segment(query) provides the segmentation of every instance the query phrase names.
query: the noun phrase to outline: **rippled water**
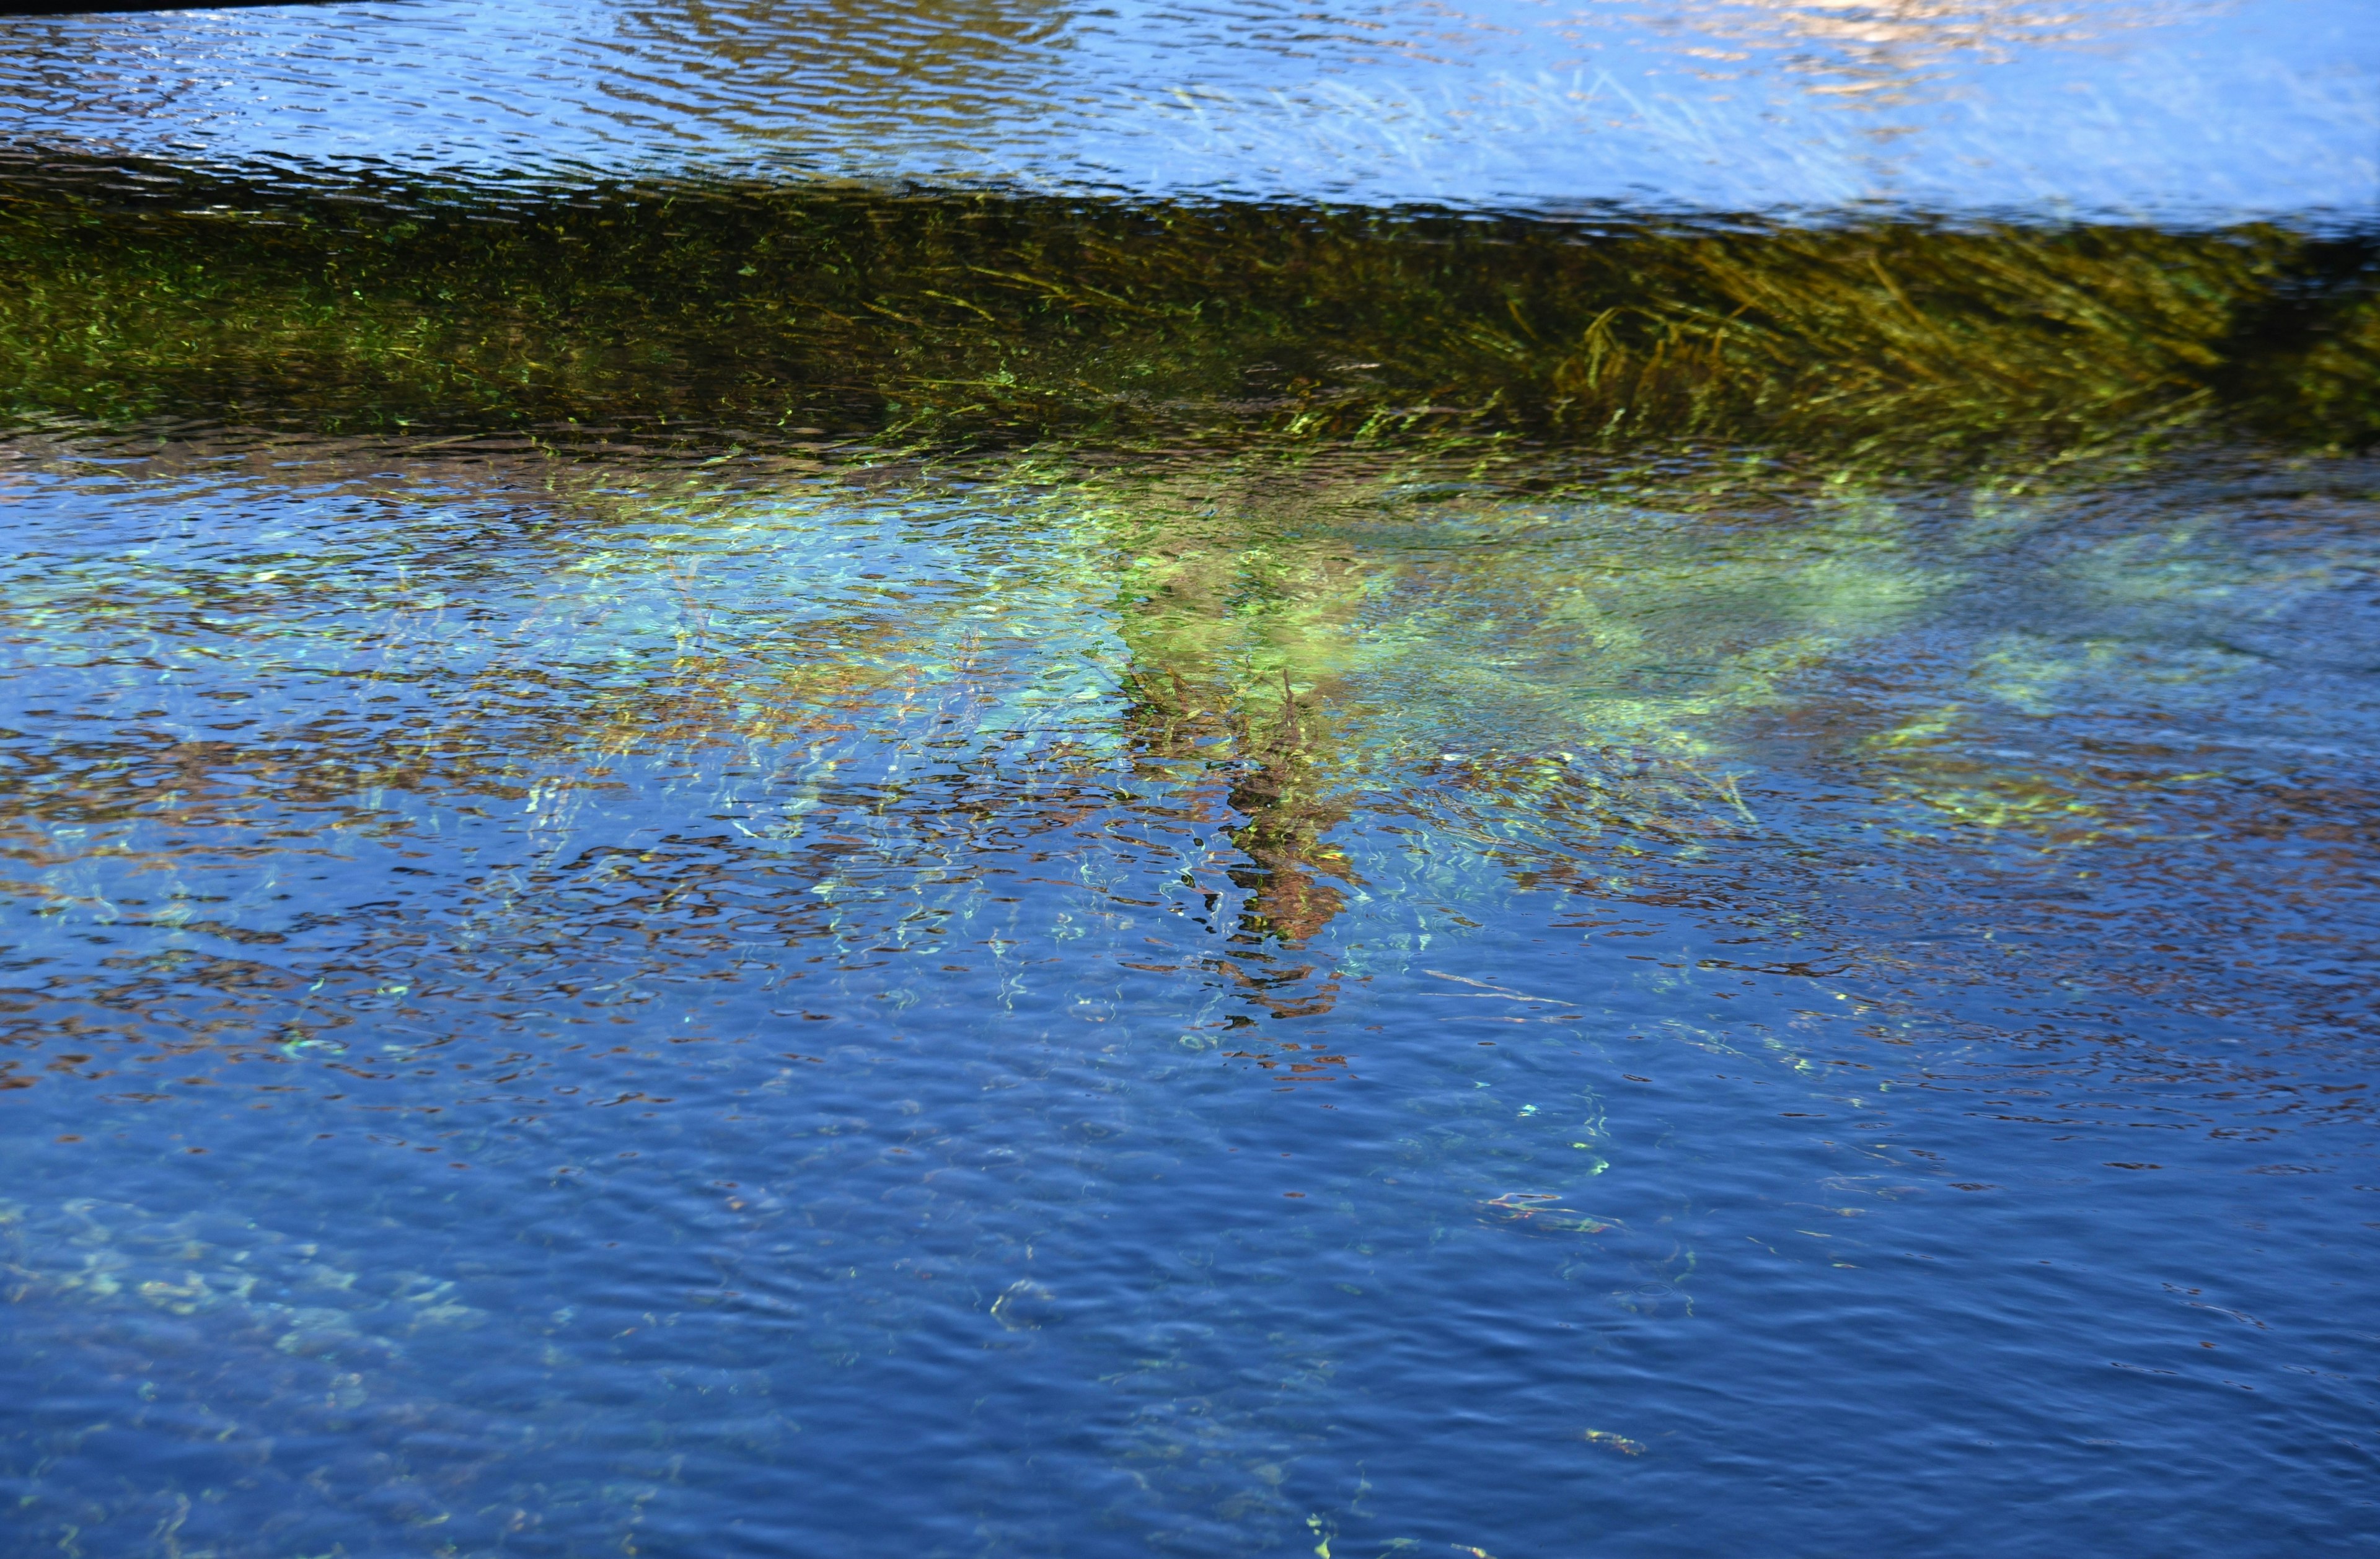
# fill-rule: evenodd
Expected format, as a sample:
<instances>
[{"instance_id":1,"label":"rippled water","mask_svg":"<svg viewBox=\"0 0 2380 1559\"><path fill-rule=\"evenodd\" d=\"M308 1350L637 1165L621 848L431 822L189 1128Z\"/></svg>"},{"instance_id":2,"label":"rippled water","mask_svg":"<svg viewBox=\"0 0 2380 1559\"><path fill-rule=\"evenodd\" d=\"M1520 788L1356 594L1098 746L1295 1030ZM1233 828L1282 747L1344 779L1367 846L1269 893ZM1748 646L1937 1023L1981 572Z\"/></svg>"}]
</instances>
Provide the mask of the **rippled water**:
<instances>
[{"instance_id":1,"label":"rippled water","mask_svg":"<svg viewBox=\"0 0 2380 1559\"><path fill-rule=\"evenodd\" d=\"M2367 42L2348 7L2261 4L2171 13L1976 6L1367 10L368 6L0 21L0 1553L234 1559L491 1555L2290 1555L2380 1548L2380 1179L2371 1064L2380 924L2380 337ZM1491 224L1318 200L1536 207ZM1581 135L1619 82L1636 106Z\"/></svg>"},{"instance_id":2,"label":"rippled water","mask_svg":"<svg viewBox=\"0 0 2380 1559\"><path fill-rule=\"evenodd\" d=\"M79 1529L86 1551L346 1552L1186 1552L1620 1551L2306 1552L2370 1536L2372 770L2379 612L2371 468L2207 469L2043 503L1957 493L1520 498L1328 470L1135 481L546 465L530 454L293 442L146 448L20 441L7 491L11 951L9 1472L27 1532Z\"/></svg>"},{"instance_id":3,"label":"rippled water","mask_svg":"<svg viewBox=\"0 0 2380 1559\"><path fill-rule=\"evenodd\" d=\"M308 182L333 168L434 165L571 182L590 168L764 167L837 176L950 178L1134 192L1562 208L1596 202L1732 211L1881 203L1934 210L2146 214L2197 222L2324 211L2366 216L2380 201L2380 49L2353 0L2095 0L2070 6L2023 0L1480 1L1071 5L1055 0L940 0L889 8L841 0L400 0L364 4L0 21L0 139L275 164Z\"/></svg>"}]
</instances>

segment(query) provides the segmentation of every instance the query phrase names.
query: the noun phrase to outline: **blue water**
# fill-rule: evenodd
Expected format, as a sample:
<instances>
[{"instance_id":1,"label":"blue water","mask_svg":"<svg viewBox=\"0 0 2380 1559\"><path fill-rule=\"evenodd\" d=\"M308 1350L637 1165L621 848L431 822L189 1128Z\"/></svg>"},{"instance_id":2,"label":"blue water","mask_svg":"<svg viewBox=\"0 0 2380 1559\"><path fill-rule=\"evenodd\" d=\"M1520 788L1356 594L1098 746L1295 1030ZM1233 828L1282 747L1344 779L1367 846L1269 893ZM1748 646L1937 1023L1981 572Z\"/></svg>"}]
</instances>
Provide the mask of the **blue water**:
<instances>
[{"instance_id":1,"label":"blue water","mask_svg":"<svg viewBox=\"0 0 2380 1559\"><path fill-rule=\"evenodd\" d=\"M1133 194L1563 210L1619 203L1633 209L1787 211L1867 206L1960 213L2217 223L2254 218L2353 224L2380 210L2380 31L2356 0L2091 0L2062 6L2022 0L1743 1L1518 0L1062 4L1050 0L952 0L890 7L832 0L371 0L360 4L0 19L0 149L135 154L254 170L314 187L389 170L569 187L599 173L730 170L870 180L917 179Z\"/></svg>"},{"instance_id":2,"label":"blue water","mask_svg":"<svg viewBox=\"0 0 2380 1559\"><path fill-rule=\"evenodd\" d=\"M139 433L11 427L0 460L0 1554L227 1559L494 1555L1240 1555L2281 1556L2380 1550L2380 1172L2372 1066L2380 937L2380 471L2369 458L2223 446L1975 482L1805 479L1736 452L1447 464L1390 451L1051 451L936 463L859 445L663 455L503 436L336 441L164 421ZM1300 201L2355 224L2380 205L2380 37L2356 5L1271 6L376 4L0 20L0 165L112 152L320 190L394 170L524 193L688 171Z\"/></svg>"},{"instance_id":3,"label":"blue water","mask_svg":"<svg viewBox=\"0 0 2380 1559\"><path fill-rule=\"evenodd\" d=\"M2377 1548L2373 764L2380 711L2380 504L2368 462L2203 456L2062 490L1730 488L1725 480L1423 483L1352 459L1289 480L1253 456L1180 472L546 455L532 445L20 434L7 445L0 751L9 780L0 1552L33 1554L1625 1554L2291 1555Z\"/></svg>"}]
</instances>

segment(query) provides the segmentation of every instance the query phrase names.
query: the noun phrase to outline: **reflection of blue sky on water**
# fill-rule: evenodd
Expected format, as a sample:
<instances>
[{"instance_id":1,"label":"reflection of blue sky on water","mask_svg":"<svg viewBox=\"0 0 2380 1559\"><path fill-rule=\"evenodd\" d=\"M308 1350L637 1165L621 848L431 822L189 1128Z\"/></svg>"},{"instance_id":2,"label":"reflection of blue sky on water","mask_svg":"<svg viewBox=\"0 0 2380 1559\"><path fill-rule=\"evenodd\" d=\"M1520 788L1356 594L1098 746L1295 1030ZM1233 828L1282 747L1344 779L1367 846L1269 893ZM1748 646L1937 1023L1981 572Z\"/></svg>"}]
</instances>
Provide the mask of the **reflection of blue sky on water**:
<instances>
[{"instance_id":1,"label":"reflection of blue sky on water","mask_svg":"<svg viewBox=\"0 0 2380 1559\"><path fill-rule=\"evenodd\" d=\"M1223 469L1168 481L883 481L767 460L593 468L491 442L477 455L296 439L166 443L18 437L0 473L0 1553L275 1559L302 1555L1078 1556L1885 1554L2282 1556L2352 1551L2369 1483L2372 1225L2372 755L2380 728L2380 514L2372 466L2172 469L2081 497L1834 492L1804 504L1539 499L1345 476L1283 499ZM1300 944L1257 934L1252 755L1149 703L1151 685L1207 699L1265 652L1296 657L1309 815L1346 870Z\"/></svg>"},{"instance_id":2,"label":"reflection of blue sky on water","mask_svg":"<svg viewBox=\"0 0 2380 1559\"><path fill-rule=\"evenodd\" d=\"M786 449L559 454L530 436L354 441L157 424L123 437L14 428L0 450L0 1550L166 1559L589 1554L1410 1559L1422 1553L2286 1557L2368 1542L2374 1193L2380 466L2210 449L2042 482L1817 482L1744 453L1447 455L1358 441L1287 454L1042 449L971 465ZM1011 1L427 2L0 23L0 140L293 168L456 167L520 188L614 170L736 164L1178 190L1476 200L2371 211L2374 76L2349 0L2067 16L1999 0L1605 8L1094 11ZM20 362L58 341L39 273L19 277Z\"/></svg>"},{"instance_id":3,"label":"reflection of blue sky on water","mask_svg":"<svg viewBox=\"0 0 2380 1559\"><path fill-rule=\"evenodd\" d=\"M355 161L512 170L765 162L829 175L949 176L1149 190L1531 205L1604 200L1735 209L1893 202L1934 209L2065 211L2188 217L2371 210L2380 192L2380 50L2343 0L2056 6L1984 0L1682 6L1475 0L1461 5L1125 5L1079 8L1019 0L943 0L890 10L841 0L806 6L455 1L0 21L0 131L11 139L312 164Z\"/></svg>"}]
</instances>

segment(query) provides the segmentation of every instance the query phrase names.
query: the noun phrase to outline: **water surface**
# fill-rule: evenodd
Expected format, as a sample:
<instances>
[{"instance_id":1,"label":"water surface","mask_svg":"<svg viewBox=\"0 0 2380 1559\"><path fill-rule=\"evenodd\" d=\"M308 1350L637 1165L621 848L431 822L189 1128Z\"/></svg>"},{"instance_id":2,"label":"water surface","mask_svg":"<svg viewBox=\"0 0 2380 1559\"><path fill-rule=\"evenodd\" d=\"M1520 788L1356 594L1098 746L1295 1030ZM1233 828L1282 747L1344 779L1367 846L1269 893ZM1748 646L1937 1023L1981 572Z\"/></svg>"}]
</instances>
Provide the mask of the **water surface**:
<instances>
[{"instance_id":1,"label":"water surface","mask_svg":"<svg viewBox=\"0 0 2380 1559\"><path fill-rule=\"evenodd\" d=\"M2380 57L2361 6L2334 0L2104 0L2067 6L2012 0L1876 4L1477 0L1421 5L943 0L890 8L835 1L378 0L364 4L0 20L0 140L273 167L298 182L394 165L570 184L591 171L771 170L813 176L969 182L1173 198L1296 199L1525 209L1833 210L1863 203L1923 210L2216 222L2323 211L2365 218L2380 204Z\"/></svg>"},{"instance_id":2,"label":"water surface","mask_svg":"<svg viewBox=\"0 0 2380 1559\"><path fill-rule=\"evenodd\" d=\"M2374 755L2380 744L2380 358L2366 43L2341 7L2266 2L2228 9L1143 10L385 5L0 22L11 150L0 187L0 1553L273 1559L419 1555L2292 1555L2375 1546Z\"/></svg>"}]
</instances>

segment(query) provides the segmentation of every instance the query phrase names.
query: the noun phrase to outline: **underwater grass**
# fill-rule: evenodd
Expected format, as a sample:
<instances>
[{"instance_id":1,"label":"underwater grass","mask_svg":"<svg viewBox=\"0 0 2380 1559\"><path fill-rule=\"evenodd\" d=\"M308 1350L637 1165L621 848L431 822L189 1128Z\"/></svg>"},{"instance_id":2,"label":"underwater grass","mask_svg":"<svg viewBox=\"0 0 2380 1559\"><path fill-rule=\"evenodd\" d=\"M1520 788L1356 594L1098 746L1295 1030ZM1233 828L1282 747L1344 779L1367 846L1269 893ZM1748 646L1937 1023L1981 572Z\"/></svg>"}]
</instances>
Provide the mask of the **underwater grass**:
<instances>
[{"instance_id":1,"label":"underwater grass","mask_svg":"<svg viewBox=\"0 0 2380 1559\"><path fill-rule=\"evenodd\" d=\"M2372 236L2320 238L2268 225L2190 234L2114 225L1957 227L1903 219L1822 226L1544 220L755 184L610 184L528 198L390 187L335 199L162 166L67 162L18 170L0 190L0 350L7 415L113 424L183 417L333 431L574 428L645 439L776 441L836 435L947 446L1246 437L1423 443L1496 433L1572 445L1699 438L1896 464L2055 459L2208 428L2314 447L2357 446L2380 430L2380 313Z\"/></svg>"},{"instance_id":2,"label":"underwater grass","mask_svg":"<svg viewBox=\"0 0 2380 1559\"><path fill-rule=\"evenodd\" d=\"M343 200L152 165L62 163L0 183L0 417L82 427L212 422L313 433L395 433L394 454L453 435L521 429L533 466L575 437L682 448L857 445L783 475L832 514L915 464L1010 510L989 580L1035 537L1034 588L1074 604L1051 620L1106 623L1121 659L1064 696L1114 701L1083 763L1225 769L1252 925L1303 941L1360 889L1331 832L1413 773L1480 801L1465 838L1528 871L1630 876L1639 857L1700 857L1755 823L1729 734L1802 702L1833 659L1927 614L1967 579L1900 480L1964 466L2038 468L2215 433L2319 449L2365 444L2380 423L2380 312L2370 237L1864 221L1827 226L1527 220L761 185L617 185L532 197L382 188ZM687 631L618 686L577 686L574 637L520 690L559 723L512 733L513 752L606 761L655 743L774 743L832 728L938 665L976 667L990 619L913 594L837 617ZM2009 785L1936 761L1965 719L1935 712L1877 738L1866 756L1925 812L1998 831L2099 837L2107 807L2051 782ZM726 533L777 559L795 597L820 586L778 491L753 510L694 502L690 535L569 565L620 622L664 621ZM531 484L601 532L676 515L692 466L625 478L560 460ZM452 758L432 742L360 762L368 788L405 787ZM509 668L440 715L442 731L501 705ZM1018 731L1053 719L1029 677L1012 688ZM1982 514L2011 489L1987 471L1959 504Z\"/></svg>"},{"instance_id":3,"label":"underwater grass","mask_svg":"<svg viewBox=\"0 0 2380 1559\"><path fill-rule=\"evenodd\" d=\"M1633 899L1721 879L1780 827L1760 776L1805 747L1872 798L1868 822L1911 839L2037 858L2123 847L2158 832L2157 811L2226 767L2143 733L2273 692L2264 659L2208 647L2320 605L2362 575L2370 547L2319 528L2266 559L2228 464L2156 463L2120 496L1841 483L1767 489L1738 465L1587 471L1550 493L1384 449L1216 458L1188 467L1080 472L1060 454L987 457L880 486L870 470L792 462L430 456L394 479L378 441L202 441L156 462L123 439L55 442L55 469L149 489L108 499L130 537L181 513L194 477L266 514L257 535L200 527L156 554L70 547L18 559L0 634L30 658L69 658L180 722L144 743L57 744L25 774L32 798L0 845L43 870L42 904L99 906L106 897L75 830L190 827L261 806L373 817L395 796L521 815L560 853L619 788L664 768L695 810L770 848L821 849L806 818L820 794L942 789L934 848L1111 797L1121 778L1196 796L1230 843L1244 931L1304 943L1369 889L1346 851L1343 824L1402 816L1534 882ZM303 707L266 733L216 737L209 673ZM2306 461L2276 491L2369 491L2368 463ZM1980 633L1961 604L2018 590L2039 599L2016 625ZM2117 759L2046 732L2105 721ZM341 516L292 545L291 502ZM902 751L900 780L862 761L880 748Z\"/></svg>"}]
</instances>

